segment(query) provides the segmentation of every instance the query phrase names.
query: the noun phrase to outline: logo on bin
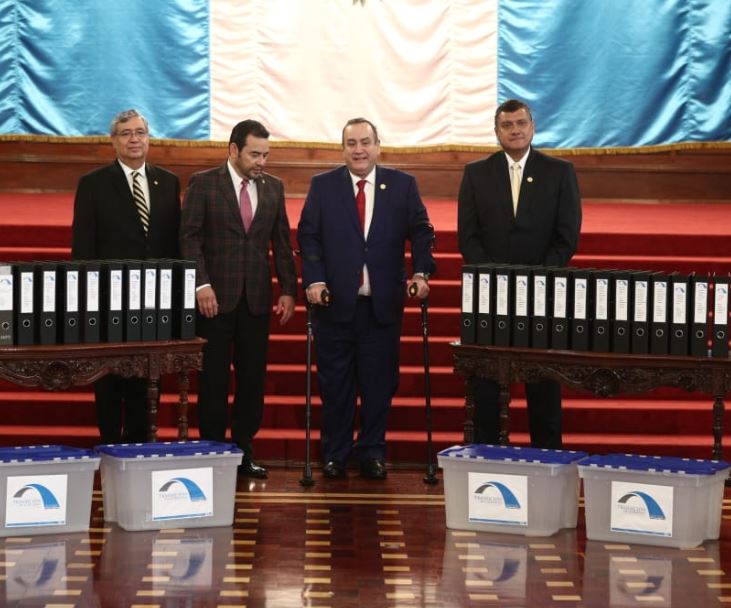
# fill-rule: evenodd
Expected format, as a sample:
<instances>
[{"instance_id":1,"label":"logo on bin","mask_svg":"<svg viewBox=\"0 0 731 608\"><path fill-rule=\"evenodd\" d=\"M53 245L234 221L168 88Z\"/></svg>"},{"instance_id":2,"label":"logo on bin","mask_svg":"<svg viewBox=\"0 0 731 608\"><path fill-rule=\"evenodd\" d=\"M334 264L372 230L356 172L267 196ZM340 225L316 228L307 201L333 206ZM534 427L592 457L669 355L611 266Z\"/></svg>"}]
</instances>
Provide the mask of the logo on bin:
<instances>
[{"instance_id":1,"label":"logo on bin","mask_svg":"<svg viewBox=\"0 0 731 608\"><path fill-rule=\"evenodd\" d=\"M60 504L53 492L43 485L36 483L32 483L24 486L17 491L12 497L16 500L16 504L21 502L29 505L41 503L43 509L60 509Z\"/></svg>"},{"instance_id":2,"label":"logo on bin","mask_svg":"<svg viewBox=\"0 0 731 608\"><path fill-rule=\"evenodd\" d=\"M502 503L506 509L520 509L521 505L515 495L505 484L494 481L489 481L479 486L475 491L475 495L480 495L478 498L480 502L489 503ZM501 496L485 495L486 491L492 488L496 489Z\"/></svg>"},{"instance_id":3,"label":"logo on bin","mask_svg":"<svg viewBox=\"0 0 731 608\"><path fill-rule=\"evenodd\" d=\"M665 520L666 516L662 509L655 499L647 493L639 491L632 491L626 493L618 499L618 507L623 513L640 514L646 514L650 519L659 520ZM640 499L640 505L638 502L635 498Z\"/></svg>"},{"instance_id":4,"label":"logo on bin","mask_svg":"<svg viewBox=\"0 0 731 608\"><path fill-rule=\"evenodd\" d=\"M192 502L205 501L206 497L203 491L195 482L188 478L182 477L175 477L164 483L158 490L159 493L165 493L169 495L174 495L175 498L187 497ZM182 485L182 489L178 488Z\"/></svg>"}]
</instances>

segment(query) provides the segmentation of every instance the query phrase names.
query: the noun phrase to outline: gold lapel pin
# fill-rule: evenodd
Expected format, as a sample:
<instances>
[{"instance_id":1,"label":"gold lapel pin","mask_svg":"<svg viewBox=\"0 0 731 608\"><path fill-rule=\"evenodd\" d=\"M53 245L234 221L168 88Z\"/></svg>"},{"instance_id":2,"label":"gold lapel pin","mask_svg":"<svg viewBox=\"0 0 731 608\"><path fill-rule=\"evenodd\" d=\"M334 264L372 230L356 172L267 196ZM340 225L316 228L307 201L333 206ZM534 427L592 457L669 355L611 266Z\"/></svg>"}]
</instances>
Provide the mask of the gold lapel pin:
<instances>
[{"instance_id":1,"label":"gold lapel pin","mask_svg":"<svg viewBox=\"0 0 731 608\"><path fill-rule=\"evenodd\" d=\"M533 182L533 178L530 176L527 177L527 182L531 183Z\"/></svg>"},{"instance_id":2,"label":"gold lapel pin","mask_svg":"<svg viewBox=\"0 0 731 608\"><path fill-rule=\"evenodd\" d=\"M387 188L386 184L382 184L384 183L380 184L380 186L379 186L381 190L385 190Z\"/></svg>"}]
</instances>

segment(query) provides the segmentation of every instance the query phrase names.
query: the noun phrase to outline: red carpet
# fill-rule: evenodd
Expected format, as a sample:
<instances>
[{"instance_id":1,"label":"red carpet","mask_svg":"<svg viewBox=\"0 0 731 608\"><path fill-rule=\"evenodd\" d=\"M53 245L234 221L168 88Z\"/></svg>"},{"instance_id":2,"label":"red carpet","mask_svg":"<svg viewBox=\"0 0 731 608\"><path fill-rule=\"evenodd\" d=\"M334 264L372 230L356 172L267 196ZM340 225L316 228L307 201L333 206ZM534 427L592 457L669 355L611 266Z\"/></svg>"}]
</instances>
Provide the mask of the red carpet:
<instances>
[{"instance_id":1,"label":"red carpet","mask_svg":"<svg viewBox=\"0 0 731 608\"><path fill-rule=\"evenodd\" d=\"M726 256L731 229L731 206L595 201L585 201L580 248L572 263L580 266L715 272L730 272L731 257ZM565 426L567 447L595 452L615 451L705 457L711 455L711 398L665 389L653 393L621 399L605 400L566 391ZM437 271L430 300L430 335L435 441L438 448L462 441L464 379L453 374L449 344L458 334L459 278L461 259L456 246L456 201L427 200L428 211L437 232ZM267 460L302 460L304 428L304 309L300 306L294 319L283 329L273 324L264 426L256 442L257 456ZM15 445L53 441L73 445L93 445L96 437L91 393L82 387L68 393L53 394L30 391L0 381L0 405L4 418L0 431L0 444ZM68 259L73 201L73 194L0 194L0 260ZM390 419L389 456L392 461L411 462L422 460L425 450L422 347L418 306L408 307L404 323L401 385ZM511 422L513 443L527 442L524 404L517 389ZM174 438L173 392L164 395L160 416L161 438ZM287 201L289 218L294 230L303 203L302 198ZM317 427L319 401L315 398L314 423ZM172 392L175 385L167 379L163 387ZM191 406L191 421L195 423L195 407Z\"/></svg>"}]
</instances>

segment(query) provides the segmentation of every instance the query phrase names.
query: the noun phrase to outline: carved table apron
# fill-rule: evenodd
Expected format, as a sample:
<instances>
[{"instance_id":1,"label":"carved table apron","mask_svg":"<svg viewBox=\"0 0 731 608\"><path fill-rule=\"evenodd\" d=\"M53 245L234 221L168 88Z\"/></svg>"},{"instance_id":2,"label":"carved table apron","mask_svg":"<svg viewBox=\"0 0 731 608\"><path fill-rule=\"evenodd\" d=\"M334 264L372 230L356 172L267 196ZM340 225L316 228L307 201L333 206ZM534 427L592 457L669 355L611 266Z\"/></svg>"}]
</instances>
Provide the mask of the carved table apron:
<instances>
[{"instance_id":1,"label":"carved table apron","mask_svg":"<svg viewBox=\"0 0 731 608\"><path fill-rule=\"evenodd\" d=\"M107 374L115 374L126 378L137 377L147 379L148 421L148 441L155 441L157 434L157 414L159 399L159 384L161 375L175 373L179 374L178 435L179 439L188 439L188 370L199 370L202 365L202 347L206 340L195 338L190 340L34 346L0 347L0 378L24 387L39 387L51 391L65 390L73 386L90 384Z\"/></svg>"},{"instance_id":2,"label":"carved table apron","mask_svg":"<svg viewBox=\"0 0 731 608\"><path fill-rule=\"evenodd\" d=\"M546 379L554 380L567 387L587 390L601 397L644 392L663 386L674 386L689 391L699 391L713 396L713 459L722 459L723 416L725 407L724 398L731 389L731 359L702 357L645 355L529 349L507 347L464 345L456 342L452 344L455 371L465 377L465 408L464 441L470 443L474 441L474 378L486 378L496 381L499 387L500 425L500 444L508 444L510 385L515 382L533 382Z\"/></svg>"}]
</instances>

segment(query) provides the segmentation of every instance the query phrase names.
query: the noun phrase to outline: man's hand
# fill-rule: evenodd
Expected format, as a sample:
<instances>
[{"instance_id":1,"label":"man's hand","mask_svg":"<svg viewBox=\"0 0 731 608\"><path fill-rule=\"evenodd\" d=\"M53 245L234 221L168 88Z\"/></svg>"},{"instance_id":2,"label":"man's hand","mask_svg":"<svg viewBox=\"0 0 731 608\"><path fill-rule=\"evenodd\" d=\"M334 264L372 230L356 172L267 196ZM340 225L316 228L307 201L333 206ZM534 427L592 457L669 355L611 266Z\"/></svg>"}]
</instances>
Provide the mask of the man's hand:
<instances>
[{"instance_id":1,"label":"man's hand","mask_svg":"<svg viewBox=\"0 0 731 608\"><path fill-rule=\"evenodd\" d=\"M426 281L422 275L415 275L407 286L407 295L413 297L417 297L422 300L428 297L429 293L429 286L427 280Z\"/></svg>"},{"instance_id":2,"label":"man's hand","mask_svg":"<svg viewBox=\"0 0 731 608\"><path fill-rule=\"evenodd\" d=\"M327 290L327 285L324 283L314 283L309 286L306 290L307 301L312 304L319 305L323 305L322 296L323 292Z\"/></svg>"},{"instance_id":3,"label":"man's hand","mask_svg":"<svg viewBox=\"0 0 731 608\"><path fill-rule=\"evenodd\" d=\"M214 318L218 313L218 304L214 290L211 286L204 286L196 292L196 298L199 310L202 315L207 318Z\"/></svg>"},{"instance_id":4,"label":"man's hand","mask_svg":"<svg viewBox=\"0 0 731 608\"><path fill-rule=\"evenodd\" d=\"M275 308L275 314L281 315L280 321L280 325L283 325L289 321L294 314L295 306L295 301L294 297L286 295L279 296L278 302Z\"/></svg>"}]
</instances>

